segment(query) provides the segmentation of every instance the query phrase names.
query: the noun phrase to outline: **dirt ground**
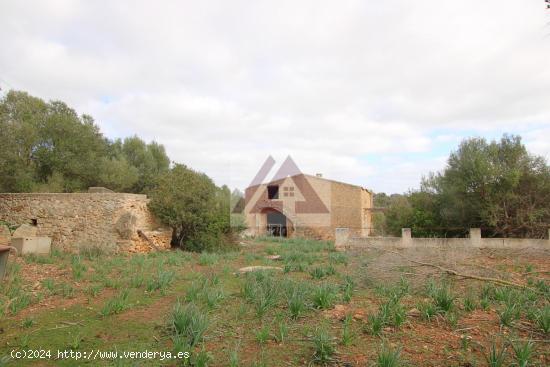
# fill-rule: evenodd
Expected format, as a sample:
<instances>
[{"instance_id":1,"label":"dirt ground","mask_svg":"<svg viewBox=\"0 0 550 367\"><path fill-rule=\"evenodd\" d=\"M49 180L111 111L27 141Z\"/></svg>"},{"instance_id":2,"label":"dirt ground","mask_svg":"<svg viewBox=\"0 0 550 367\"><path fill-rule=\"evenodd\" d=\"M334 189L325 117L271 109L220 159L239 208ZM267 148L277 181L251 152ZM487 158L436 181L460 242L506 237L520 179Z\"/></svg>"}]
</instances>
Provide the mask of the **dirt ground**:
<instances>
[{"instance_id":1,"label":"dirt ground","mask_svg":"<svg viewBox=\"0 0 550 367\"><path fill-rule=\"evenodd\" d=\"M192 356L188 363L212 366L293 366L317 364L344 366L380 365L378 361L385 350L398 355L403 366L485 366L493 345L496 352L504 351L504 366L517 362L515 350L531 341L530 366L550 366L550 336L541 326L550 302L550 250L476 250L466 253L462 250L390 250L372 249L343 253L334 252L331 244L302 240L264 240L242 242L240 251L220 254L197 254L178 251L113 256L105 254L90 258L58 253L45 258L33 257L19 258L14 261L0 290L0 365L125 365L170 366L183 365L182 360L136 359L99 359L78 361L55 358L9 359L10 352L36 349L84 351L131 350L176 351L177 342L169 325L175 303L196 304L208 320L208 326L200 343L187 348ZM282 270L269 272L268 281L237 273L243 266L277 266ZM290 303L292 288L303 290L304 311L293 318ZM321 303L314 295L323 287L332 289L328 303ZM267 283L271 288L247 297L247 286L264 287ZM269 297L265 312L259 313L262 297ZM373 328L376 317L383 319L379 333ZM332 353L321 355L319 345L331 347ZM398 323L391 320L403 309L404 319ZM441 294L451 300L447 311L444 304ZM380 316L387 305L392 309L388 316ZM507 283L475 279L470 277L497 279ZM456 271L459 275L448 274L440 268ZM198 294L190 292L200 284ZM280 254L280 259L268 258Z\"/></svg>"}]
</instances>

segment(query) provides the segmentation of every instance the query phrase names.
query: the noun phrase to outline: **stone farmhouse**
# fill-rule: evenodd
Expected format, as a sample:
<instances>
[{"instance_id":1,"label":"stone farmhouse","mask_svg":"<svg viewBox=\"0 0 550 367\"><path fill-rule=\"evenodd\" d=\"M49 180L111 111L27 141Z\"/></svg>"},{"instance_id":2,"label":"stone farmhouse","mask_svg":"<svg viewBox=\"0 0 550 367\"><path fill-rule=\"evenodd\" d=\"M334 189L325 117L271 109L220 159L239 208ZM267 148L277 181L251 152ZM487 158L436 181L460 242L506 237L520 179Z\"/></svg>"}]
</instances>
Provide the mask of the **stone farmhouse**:
<instances>
[{"instance_id":1,"label":"stone farmhouse","mask_svg":"<svg viewBox=\"0 0 550 367\"><path fill-rule=\"evenodd\" d=\"M285 237L299 236L322 239L334 239L335 229L341 227L349 228L352 233L361 236L370 236L372 225L373 199L373 192L362 187L324 178L319 174L314 176L301 173L266 183L249 187L245 191L245 202L244 213L249 235L271 235Z\"/></svg>"}]
</instances>

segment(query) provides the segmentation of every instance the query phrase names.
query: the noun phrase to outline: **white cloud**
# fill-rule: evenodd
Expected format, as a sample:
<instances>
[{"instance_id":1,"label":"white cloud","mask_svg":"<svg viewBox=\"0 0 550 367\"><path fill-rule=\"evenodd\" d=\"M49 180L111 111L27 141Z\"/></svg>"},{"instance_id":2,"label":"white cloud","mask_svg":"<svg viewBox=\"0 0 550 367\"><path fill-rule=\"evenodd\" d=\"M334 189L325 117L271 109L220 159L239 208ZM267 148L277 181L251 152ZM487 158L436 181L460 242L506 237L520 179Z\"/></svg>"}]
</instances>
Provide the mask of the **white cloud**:
<instances>
[{"instance_id":1,"label":"white cloud","mask_svg":"<svg viewBox=\"0 0 550 367\"><path fill-rule=\"evenodd\" d=\"M173 159L207 172L219 182L245 186L267 155L292 155L305 172L318 172L379 190L402 191L417 184L421 174L439 167L440 152L430 154L436 144L453 144L465 131L491 135L521 131L530 150L548 155L549 147L540 134L547 134L550 117L550 37L543 1L502 0L446 2L432 0L369 2L354 0L344 2L312 1L211 1L191 2L169 1L87 1L8 1L0 14L2 53L0 57L0 82L45 98L62 99L82 113L92 114L109 137L137 135L163 143ZM398 161L381 163L386 154L402 157ZM419 152L432 157L415 158Z\"/></svg>"}]
</instances>

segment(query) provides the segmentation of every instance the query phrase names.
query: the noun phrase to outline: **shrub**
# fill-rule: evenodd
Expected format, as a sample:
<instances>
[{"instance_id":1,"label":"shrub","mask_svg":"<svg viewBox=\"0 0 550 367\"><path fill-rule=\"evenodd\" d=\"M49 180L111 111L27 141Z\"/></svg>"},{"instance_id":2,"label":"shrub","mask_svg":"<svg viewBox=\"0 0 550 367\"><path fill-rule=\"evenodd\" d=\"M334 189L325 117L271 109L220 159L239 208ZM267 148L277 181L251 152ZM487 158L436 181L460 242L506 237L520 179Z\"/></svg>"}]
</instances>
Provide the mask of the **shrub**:
<instances>
[{"instance_id":1,"label":"shrub","mask_svg":"<svg viewBox=\"0 0 550 367\"><path fill-rule=\"evenodd\" d=\"M442 312L446 312L450 311L453 307L455 296L451 292L449 286L445 284L436 284L432 283L429 287L428 292L438 310Z\"/></svg>"},{"instance_id":2,"label":"shrub","mask_svg":"<svg viewBox=\"0 0 550 367\"><path fill-rule=\"evenodd\" d=\"M102 316L107 316L113 314L117 314L121 312L128 307L128 301L129 293L126 289L121 291L118 295L106 302L104 306L101 311Z\"/></svg>"},{"instance_id":3,"label":"shrub","mask_svg":"<svg viewBox=\"0 0 550 367\"><path fill-rule=\"evenodd\" d=\"M544 331L543 332L548 334L550 331L550 305L546 305L542 308L537 310L534 315L536 323L540 330Z\"/></svg>"},{"instance_id":4,"label":"shrub","mask_svg":"<svg viewBox=\"0 0 550 367\"><path fill-rule=\"evenodd\" d=\"M420 312L422 318L431 321L432 318L437 315L438 311L436 306L433 303L429 302L422 302L417 305L417 307Z\"/></svg>"},{"instance_id":5,"label":"shrub","mask_svg":"<svg viewBox=\"0 0 550 367\"><path fill-rule=\"evenodd\" d=\"M294 290L293 294L287 299L288 308L292 319L296 319L305 312L306 308L306 295L304 291L298 290Z\"/></svg>"},{"instance_id":6,"label":"shrub","mask_svg":"<svg viewBox=\"0 0 550 367\"><path fill-rule=\"evenodd\" d=\"M202 252L198 260L199 265L206 266L208 266L216 264L219 260L219 255L214 253Z\"/></svg>"},{"instance_id":7,"label":"shrub","mask_svg":"<svg viewBox=\"0 0 550 367\"><path fill-rule=\"evenodd\" d=\"M211 251L234 246L233 231L230 221L230 201L231 193L227 187L218 188L208 176L190 169L184 165L177 164L168 171L157 178L157 184L150 194L151 199L149 206L153 213L165 224L172 228L172 246L177 246L185 250L198 252L206 250Z\"/></svg>"},{"instance_id":8,"label":"shrub","mask_svg":"<svg viewBox=\"0 0 550 367\"><path fill-rule=\"evenodd\" d=\"M310 271L310 275L311 275L313 279L321 279L328 276L333 275L336 273L335 268L331 265L324 267L316 267Z\"/></svg>"},{"instance_id":9,"label":"shrub","mask_svg":"<svg viewBox=\"0 0 550 367\"><path fill-rule=\"evenodd\" d=\"M328 283L322 283L313 289L312 297L312 301L315 307L321 309L327 309L333 306L337 296L336 289L332 284Z\"/></svg>"},{"instance_id":10,"label":"shrub","mask_svg":"<svg viewBox=\"0 0 550 367\"><path fill-rule=\"evenodd\" d=\"M332 339L327 329L323 326L316 329L315 330L312 340L314 345L313 362L321 364L326 364L332 361L335 351L335 347L333 343Z\"/></svg>"},{"instance_id":11,"label":"shrub","mask_svg":"<svg viewBox=\"0 0 550 367\"><path fill-rule=\"evenodd\" d=\"M470 312L474 311L476 307L476 303L474 298L469 295L463 301L464 310L468 312Z\"/></svg>"},{"instance_id":12,"label":"shrub","mask_svg":"<svg viewBox=\"0 0 550 367\"><path fill-rule=\"evenodd\" d=\"M88 287L86 291L91 297L97 297L101 291L102 290L102 286L100 285L92 285Z\"/></svg>"},{"instance_id":13,"label":"shrub","mask_svg":"<svg viewBox=\"0 0 550 367\"><path fill-rule=\"evenodd\" d=\"M480 307L484 310L488 310L490 305L490 301L488 297L484 297L480 299Z\"/></svg>"},{"instance_id":14,"label":"shrub","mask_svg":"<svg viewBox=\"0 0 550 367\"><path fill-rule=\"evenodd\" d=\"M351 328L353 318L351 314L346 315L346 316L344 320L342 334L342 345L347 346L351 345L355 336Z\"/></svg>"},{"instance_id":15,"label":"shrub","mask_svg":"<svg viewBox=\"0 0 550 367\"><path fill-rule=\"evenodd\" d=\"M389 317L390 323L391 325L397 328L399 328L403 323L406 319L406 313L404 307L400 304L396 304L391 308L390 319Z\"/></svg>"},{"instance_id":16,"label":"shrub","mask_svg":"<svg viewBox=\"0 0 550 367\"><path fill-rule=\"evenodd\" d=\"M240 365L238 352L237 350L233 350L230 352L229 359L229 367L239 367Z\"/></svg>"},{"instance_id":17,"label":"shrub","mask_svg":"<svg viewBox=\"0 0 550 367\"><path fill-rule=\"evenodd\" d=\"M184 306L178 301L175 305L172 311L170 323L170 326L174 335L184 339L185 343L191 348L195 347L199 343L203 340L204 335L209 325L208 316L199 309L194 303L190 303Z\"/></svg>"},{"instance_id":18,"label":"shrub","mask_svg":"<svg viewBox=\"0 0 550 367\"><path fill-rule=\"evenodd\" d=\"M272 272L259 271L257 272L247 273L244 285L241 292L243 296L248 302L253 304L255 308L258 317L262 317L267 310L275 306L278 300L278 295L280 291L280 285L274 278Z\"/></svg>"},{"instance_id":19,"label":"shrub","mask_svg":"<svg viewBox=\"0 0 550 367\"><path fill-rule=\"evenodd\" d=\"M338 252L331 252L329 255L329 262L335 264L342 264L347 265L348 263L348 255L344 254L346 253Z\"/></svg>"},{"instance_id":20,"label":"shrub","mask_svg":"<svg viewBox=\"0 0 550 367\"><path fill-rule=\"evenodd\" d=\"M499 367L504 366L504 362L506 355L506 353L505 348L498 349L494 342L490 349L488 354L485 356L487 363L489 367Z\"/></svg>"},{"instance_id":21,"label":"shrub","mask_svg":"<svg viewBox=\"0 0 550 367\"><path fill-rule=\"evenodd\" d=\"M508 305L509 304L505 305L504 309L502 310L497 311L497 312L499 316L500 324L504 326L508 326L508 327L512 326L512 322L520 318L520 312L519 308L516 304L512 304Z\"/></svg>"},{"instance_id":22,"label":"shrub","mask_svg":"<svg viewBox=\"0 0 550 367\"><path fill-rule=\"evenodd\" d=\"M29 328L33 326L34 324L34 319L30 318L31 317L27 317L23 320L22 325L22 327L25 328Z\"/></svg>"},{"instance_id":23,"label":"shrub","mask_svg":"<svg viewBox=\"0 0 550 367\"><path fill-rule=\"evenodd\" d=\"M22 290L21 290L17 296L17 297L13 298L10 304L9 309L13 316L23 309L28 307L31 303L31 298L29 294Z\"/></svg>"},{"instance_id":24,"label":"shrub","mask_svg":"<svg viewBox=\"0 0 550 367\"><path fill-rule=\"evenodd\" d=\"M143 272L135 272L130 278L129 285L133 288L138 288L142 287L145 282L145 278Z\"/></svg>"},{"instance_id":25,"label":"shrub","mask_svg":"<svg viewBox=\"0 0 550 367\"><path fill-rule=\"evenodd\" d=\"M367 320L367 324L366 329L367 333L368 333L375 336L380 336L384 327L386 321L385 316L379 313L377 314L368 315Z\"/></svg>"},{"instance_id":26,"label":"shrub","mask_svg":"<svg viewBox=\"0 0 550 367\"><path fill-rule=\"evenodd\" d=\"M54 293L55 288L55 284L53 279L51 278L46 278L41 282L43 287L51 293Z\"/></svg>"},{"instance_id":27,"label":"shrub","mask_svg":"<svg viewBox=\"0 0 550 367\"><path fill-rule=\"evenodd\" d=\"M208 366L210 362L212 362L213 358L212 354L204 349L204 347L198 352L191 356L191 362L193 366L198 367L206 367Z\"/></svg>"},{"instance_id":28,"label":"shrub","mask_svg":"<svg viewBox=\"0 0 550 367\"><path fill-rule=\"evenodd\" d=\"M518 367L526 367L530 365L531 358L534 352L534 346L533 342L529 340L528 342L522 343L516 342L511 344L512 346L517 364Z\"/></svg>"},{"instance_id":29,"label":"shrub","mask_svg":"<svg viewBox=\"0 0 550 367\"><path fill-rule=\"evenodd\" d=\"M204 290L204 300L208 308L212 309L218 306L218 305L225 297L225 296L224 292L220 289L206 289L208 290Z\"/></svg>"},{"instance_id":30,"label":"shrub","mask_svg":"<svg viewBox=\"0 0 550 367\"><path fill-rule=\"evenodd\" d=\"M167 271L159 270L156 276L149 280L146 287L147 291L150 292L160 290L163 295L166 289L172 282L176 274L172 271Z\"/></svg>"},{"instance_id":31,"label":"shrub","mask_svg":"<svg viewBox=\"0 0 550 367\"><path fill-rule=\"evenodd\" d=\"M376 366L381 367L398 367L402 365L400 354L400 349L393 350L384 345L383 345L381 349L378 353L376 361Z\"/></svg>"},{"instance_id":32,"label":"shrub","mask_svg":"<svg viewBox=\"0 0 550 367\"><path fill-rule=\"evenodd\" d=\"M277 324L277 332L275 336L275 340L279 343L283 343L288 335L288 325L282 320L280 320Z\"/></svg>"},{"instance_id":33,"label":"shrub","mask_svg":"<svg viewBox=\"0 0 550 367\"><path fill-rule=\"evenodd\" d=\"M100 246L96 244L90 244L85 243L81 244L78 244L78 254L89 260L96 260L111 252L108 246Z\"/></svg>"},{"instance_id":34,"label":"shrub","mask_svg":"<svg viewBox=\"0 0 550 367\"><path fill-rule=\"evenodd\" d=\"M348 303L352 300L353 292L355 287L355 283L352 277L348 276L345 276L344 280L344 284L342 286L343 295L342 298L344 302Z\"/></svg>"},{"instance_id":35,"label":"shrub","mask_svg":"<svg viewBox=\"0 0 550 367\"><path fill-rule=\"evenodd\" d=\"M80 280L82 277L85 271L87 270L85 265L81 262L81 257L77 255L72 257L71 262L71 266L74 280Z\"/></svg>"},{"instance_id":36,"label":"shrub","mask_svg":"<svg viewBox=\"0 0 550 367\"><path fill-rule=\"evenodd\" d=\"M268 325L264 325L260 330L255 333L256 341L260 344L265 344L269 339L269 337L270 329Z\"/></svg>"}]
</instances>

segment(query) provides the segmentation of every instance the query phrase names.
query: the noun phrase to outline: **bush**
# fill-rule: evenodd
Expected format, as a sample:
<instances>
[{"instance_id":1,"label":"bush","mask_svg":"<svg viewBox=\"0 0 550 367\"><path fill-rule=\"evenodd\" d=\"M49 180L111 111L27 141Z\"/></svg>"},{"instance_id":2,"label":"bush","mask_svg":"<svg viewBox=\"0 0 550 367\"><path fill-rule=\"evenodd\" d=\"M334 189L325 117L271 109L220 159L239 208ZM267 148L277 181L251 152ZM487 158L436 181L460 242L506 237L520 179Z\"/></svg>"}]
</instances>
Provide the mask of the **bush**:
<instances>
[{"instance_id":1,"label":"bush","mask_svg":"<svg viewBox=\"0 0 550 367\"><path fill-rule=\"evenodd\" d=\"M176 164L171 170L158 177L158 186L150 193L151 199L149 206L153 213L165 224L172 228L172 246L181 248L185 250L199 252L207 250L211 251L227 248L234 244L232 228L230 224L230 190L226 187L218 188L208 176L190 169L184 165Z\"/></svg>"},{"instance_id":2,"label":"bush","mask_svg":"<svg viewBox=\"0 0 550 367\"><path fill-rule=\"evenodd\" d=\"M535 319L536 323L540 330L541 330L545 333L550 333L550 306L548 305L547 305L542 308L536 311L535 312Z\"/></svg>"},{"instance_id":3,"label":"bush","mask_svg":"<svg viewBox=\"0 0 550 367\"><path fill-rule=\"evenodd\" d=\"M428 293L434 302L435 305L440 312L448 312L453 308L454 304L455 297L450 290L449 286L445 284L440 284L430 283L428 286Z\"/></svg>"},{"instance_id":4,"label":"bush","mask_svg":"<svg viewBox=\"0 0 550 367\"><path fill-rule=\"evenodd\" d=\"M332 339L329 333L325 327L320 327L315 330L313 337L314 349L313 359L315 363L323 364L325 365L332 361L335 351L335 347Z\"/></svg>"},{"instance_id":5,"label":"bush","mask_svg":"<svg viewBox=\"0 0 550 367\"><path fill-rule=\"evenodd\" d=\"M506 355L506 349L503 347L499 350L496 345L497 344L493 343L490 349L488 354L485 356L487 363L488 367L499 367L504 366L504 362Z\"/></svg>"},{"instance_id":6,"label":"bush","mask_svg":"<svg viewBox=\"0 0 550 367\"><path fill-rule=\"evenodd\" d=\"M318 286L313 290L312 299L313 303L316 308L323 309L328 309L333 306L337 296L336 288L332 284L328 283L323 283Z\"/></svg>"},{"instance_id":7,"label":"bush","mask_svg":"<svg viewBox=\"0 0 550 367\"><path fill-rule=\"evenodd\" d=\"M250 303L252 303L256 311L257 317L262 317L268 310L276 305L278 301L278 296L280 292L280 284L276 281L271 272L261 271L250 273L246 273L246 278L241 292L244 298Z\"/></svg>"},{"instance_id":8,"label":"bush","mask_svg":"<svg viewBox=\"0 0 550 367\"><path fill-rule=\"evenodd\" d=\"M295 288L293 292L287 300L288 306L290 313L292 319L297 319L300 315L304 313L307 307L306 304L306 291L301 288Z\"/></svg>"},{"instance_id":9,"label":"bush","mask_svg":"<svg viewBox=\"0 0 550 367\"><path fill-rule=\"evenodd\" d=\"M106 302L104 306L101 311L102 316L107 316L113 314L117 314L125 310L128 306L128 298L129 294L128 290L122 290L118 295Z\"/></svg>"},{"instance_id":10,"label":"bush","mask_svg":"<svg viewBox=\"0 0 550 367\"><path fill-rule=\"evenodd\" d=\"M400 355L400 350L393 350L384 345L377 355L376 366L381 367L398 367L402 365Z\"/></svg>"},{"instance_id":11,"label":"bush","mask_svg":"<svg viewBox=\"0 0 550 367\"><path fill-rule=\"evenodd\" d=\"M173 309L170 322L170 326L174 335L184 340L185 344L191 348L195 347L199 343L201 342L209 325L208 316L203 312L193 303L190 303L184 307L178 300Z\"/></svg>"}]
</instances>

